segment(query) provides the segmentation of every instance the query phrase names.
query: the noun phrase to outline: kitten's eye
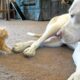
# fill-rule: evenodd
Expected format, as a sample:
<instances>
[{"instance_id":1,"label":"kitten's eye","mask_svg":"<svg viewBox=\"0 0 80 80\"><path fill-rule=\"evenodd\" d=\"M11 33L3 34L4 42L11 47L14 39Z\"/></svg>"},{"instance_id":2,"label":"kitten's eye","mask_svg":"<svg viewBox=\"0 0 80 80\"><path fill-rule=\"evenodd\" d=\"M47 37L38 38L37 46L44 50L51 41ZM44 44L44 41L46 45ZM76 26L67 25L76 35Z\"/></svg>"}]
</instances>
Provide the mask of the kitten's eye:
<instances>
[{"instance_id":1,"label":"kitten's eye","mask_svg":"<svg viewBox=\"0 0 80 80\"><path fill-rule=\"evenodd\" d=\"M76 14L71 14L71 18L73 18L75 15Z\"/></svg>"}]
</instances>

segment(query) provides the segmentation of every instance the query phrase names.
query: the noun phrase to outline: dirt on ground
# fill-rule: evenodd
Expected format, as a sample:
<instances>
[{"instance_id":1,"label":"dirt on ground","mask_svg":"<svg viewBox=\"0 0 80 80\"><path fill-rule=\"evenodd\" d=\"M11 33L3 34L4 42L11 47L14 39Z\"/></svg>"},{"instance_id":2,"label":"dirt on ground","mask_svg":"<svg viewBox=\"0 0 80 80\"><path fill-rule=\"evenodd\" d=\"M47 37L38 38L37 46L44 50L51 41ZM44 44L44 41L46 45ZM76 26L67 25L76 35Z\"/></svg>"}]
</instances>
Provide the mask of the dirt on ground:
<instances>
[{"instance_id":1,"label":"dirt on ground","mask_svg":"<svg viewBox=\"0 0 80 80\"><path fill-rule=\"evenodd\" d=\"M36 53L38 53L33 57L29 58L27 57L23 57L25 56L21 53L19 54L5 55L1 55L0 58L0 80L67 80L67 79L71 74L72 73L74 72L75 67L73 63L72 57L72 53L73 51L67 47L65 46L58 48L39 48ZM9 38L7 40L7 44L12 48L16 42L32 40L32 39L36 40L36 39L27 35L27 32L30 31L30 32L43 33L45 29L48 22L44 22L30 21L17 21L11 20L13 21L0 21L0 26L4 27L5 25L9 33Z\"/></svg>"}]
</instances>

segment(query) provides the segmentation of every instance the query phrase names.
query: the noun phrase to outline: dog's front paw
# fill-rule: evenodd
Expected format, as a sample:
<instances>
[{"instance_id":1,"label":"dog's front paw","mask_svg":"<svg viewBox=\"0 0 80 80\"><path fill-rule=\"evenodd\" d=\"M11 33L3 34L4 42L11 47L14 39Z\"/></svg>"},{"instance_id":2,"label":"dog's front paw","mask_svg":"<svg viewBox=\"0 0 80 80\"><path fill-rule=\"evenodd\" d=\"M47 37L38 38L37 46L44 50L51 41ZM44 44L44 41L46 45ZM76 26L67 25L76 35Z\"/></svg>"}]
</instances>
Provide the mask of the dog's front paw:
<instances>
[{"instance_id":1,"label":"dog's front paw","mask_svg":"<svg viewBox=\"0 0 80 80\"><path fill-rule=\"evenodd\" d=\"M16 43L14 46L12 50L15 52L20 52L24 51L24 49L28 46L24 44L26 44L26 42L19 42L21 43Z\"/></svg>"},{"instance_id":2,"label":"dog's front paw","mask_svg":"<svg viewBox=\"0 0 80 80\"><path fill-rule=\"evenodd\" d=\"M79 71L75 72L67 79L70 80L80 80L80 71L78 72Z\"/></svg>"},{"instance_id":3,"label":"dog's front paw","mask_svg":"<svg viewBox=\"0 0 80 80\"><path fill-rule=\"evenodd\" d=\"M12 50L15 52L22 52L34 42L32 39L31 41L25 42L20 42L15 44Z\"/></svg>"},{"instance_id":4,"label":"dog's front paw","mask_svg":"<svg viewBox=\"0 0 80 80\"><path fill-rule=\"evenodd\" d=\"M35 55L35 49L31 47L30 47L26 49L25 49L23 53L24 53L25 56L31 57Z\"/></svg>"}]
</instances>

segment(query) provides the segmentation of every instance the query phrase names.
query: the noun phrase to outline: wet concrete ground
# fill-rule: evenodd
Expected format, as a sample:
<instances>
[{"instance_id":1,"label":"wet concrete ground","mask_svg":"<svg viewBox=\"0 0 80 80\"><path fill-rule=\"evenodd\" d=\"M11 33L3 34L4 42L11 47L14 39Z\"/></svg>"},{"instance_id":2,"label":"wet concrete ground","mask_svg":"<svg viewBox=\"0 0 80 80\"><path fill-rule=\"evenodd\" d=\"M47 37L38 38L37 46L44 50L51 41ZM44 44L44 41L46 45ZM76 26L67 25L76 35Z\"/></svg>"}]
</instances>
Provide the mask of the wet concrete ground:
<instances>
[{"instance_id":1,"label":"wet concrete ground","mask_svg":"<svg viewBox=\"0 0 80 80\"><path fill-rule=\"evenodd\" d=\"M70 49L66 47L61 47L59 48L41 48L37 50L37 54L34 57L30 58L24 57L22 53L21 54L17 54L2 56L0 56L0 80L67 80L67 79L74 70L75 67L73 63L72 56L72 52L74 52ZM39 33L43 33L43 32L45 29L48 22L44 22L28 21L2 21L1 19L0 24L1 27L6 26L6 27L9 32L9 38L7 40L7 44L12 48L13 46L16 42L32 40L32 39L36 40L36 39L29 36L27 34L28 31Z\"/></svg>"}]
</instances>

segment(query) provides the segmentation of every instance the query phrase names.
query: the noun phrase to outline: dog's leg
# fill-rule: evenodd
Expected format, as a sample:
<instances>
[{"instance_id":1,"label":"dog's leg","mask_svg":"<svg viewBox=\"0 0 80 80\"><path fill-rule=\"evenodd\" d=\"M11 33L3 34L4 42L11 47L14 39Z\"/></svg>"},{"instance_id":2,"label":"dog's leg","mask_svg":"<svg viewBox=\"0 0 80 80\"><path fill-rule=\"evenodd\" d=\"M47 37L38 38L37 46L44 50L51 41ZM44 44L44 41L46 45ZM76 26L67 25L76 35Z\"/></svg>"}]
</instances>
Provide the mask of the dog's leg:
<instances>
[{"instance_id":1,"label":"dog's leg","mask_svg":"<svg viewBox=\"0 0 80 80\"><path fill-rule=\"evenodd\" d=\"M47 27L45 31L42 36L29 47L30 48L25 49L23 53L27 56L34 56L35 54L36 49L48 38L52 35L55 35L64 25L66 23L68 19L68 17L67 19L68 15L65 15L65 17L63 16L59 17L58 21L57 19L56 21L56 23L54 19L51 20L47 26ZM64 18L66 17L66 19ZM53 24L53 22L54 22L54 23Z\"/></svg>"},{"instance_id":2,"label":"dog's leg","mask_svg":"<svg viewBox=\"0 0 80 80\"><path fill-rule=\"evenodd\" d=\"M53 28L53 26L51 26L51 29L49 29L49 34L48 31L43 34L42 37L39 40L33 43L33 41L29 41L29 42L20 42L20 43L16 43L13 48L13 51L15 51L15 52L22 52L25 48L29 47L30 44L32 44L31 46L33 46L37 48L38 46L40 46L41 43L44 41L49 37L49 35L51 35L52 34L52 32L54 33L55 32L55 29ZM24 54L27 53L25 49ZM50 30L53 30L53 31ZM36 46L36 45L38 45ZM56 27L56 26L55 26ZM51 31L51 32L50 31ZM32 43L33 43L33 44Z\"/></svg>"},{"instance_id":3,"label":"dog's leg","mask_svg":"<svg viewBox=\"0 0 80 80\"><path fill-rule=\"evenodd\" d=\"M43 42L40 46L51 47L59 47L63 44L60 38L58 38L55 36L53 37L52 37ZM36 54L30 54L28 55L27 53L27 55L24 53L25 56L34 56ZM31 47L30 47L26 49L27 51L29 48L29 51ZM34 43L31 45L32 46ZM35 53L34 50L33 52ZM25 51L26 50L24 50L24 51Z\"/></svg>"},{"instance_id":4,"label":"dog's leg","mask_svg":"<svg viewBox=\"0 0 80 80\"><path fill-rule=\"evenodd\" d=\"M54 34L60 29L56 28L54 28L51 24L51 27L49 24L48 28L50 26L50 28L46 30L42 36L29 47L30 48L25 49L23 53L27 56L34 56L35 54L35 50L48 38L53 34ZM57 25L57 24L56 23L56 25ZM55 27L56 27L56 26L55 25Z\"/></svg>"},{"instance_id":5,"label":"dog's leg","mask_svg":"<svg viewBox=\"0 0 80 80\"><path fill-rule=\"evenodd\" d=\"M12 50L15 52L22 52L28 47L32 45L35 41L33 40L25 42L20 42L15 44ZM61 46L62 43L61 43L60 39L55 36L52 37L43 42L44 43L40 46L52 47L56 47Z\"/></svg>"},{"instance_id":6,"label":"dog's leg","mask_svg":"<svg viewBox=\"0 0 80 80\"><path fill-rule=\"evenodd\" d=\"M73 59L76 66L76 71L70 76L68 80L80 80L80 42L78 42L77 47L76 47L74 52L73 55Z\"/></svg>"},{"instance_id":7,"label":"dog's leg","mask_svg":"<svg viewBox=\"0 0 80 80\"><path fill-rule=\"evenodd\" d=\"M42 43L42 46L49 47L59 47L63 45L63 44L60 38L56 36L54 36L48 39Z\"/></svg>"}]
</instances>

